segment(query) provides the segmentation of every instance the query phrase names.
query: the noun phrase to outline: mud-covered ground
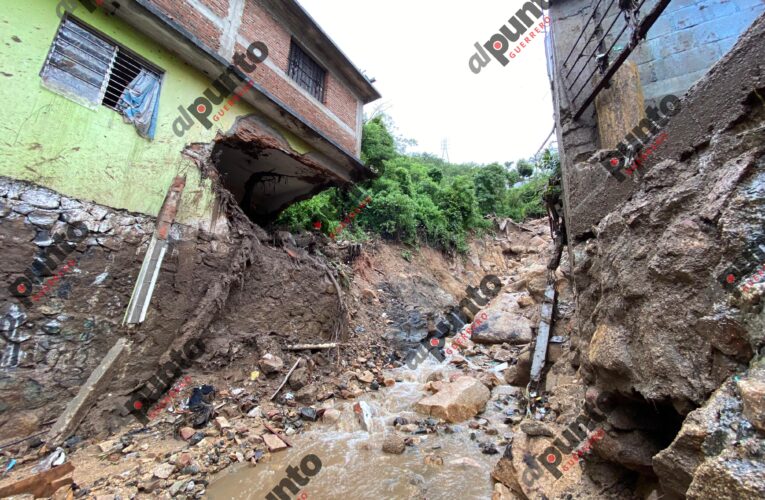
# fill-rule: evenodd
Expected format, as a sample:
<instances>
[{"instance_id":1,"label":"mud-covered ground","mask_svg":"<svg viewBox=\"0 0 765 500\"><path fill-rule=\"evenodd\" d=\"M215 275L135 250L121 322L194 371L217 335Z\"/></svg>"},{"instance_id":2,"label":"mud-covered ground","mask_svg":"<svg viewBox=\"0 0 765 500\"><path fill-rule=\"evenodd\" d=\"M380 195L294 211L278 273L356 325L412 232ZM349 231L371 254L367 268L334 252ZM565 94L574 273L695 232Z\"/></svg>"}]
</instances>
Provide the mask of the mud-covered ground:
<instances>
[{"instance_id":1,"label":"mud-covered ground","mask_svg":"<svg viewBox=\"0 0 765 500\"><path fill-rule=\"evenodd\" d=\"M106 413L105 395L64 449L76 466L74 477L78 487L95 492L134 494L166 490L182 479L196 481L187 494L203 492L207 476L237 461L257 461L267 449L259 436L268 432L264 424L281 427L289 436L304 426L297 412L304 407L319 408L325 401L352 400L364 392L386 385L381 369L399 365L412 345L428 331L424 328L412 330L412 318L426 317L464 299L466 286L477 286L486 274L495 274L512 286L521 271L532 268L542 284L549 240L546 220L529 224L530 232L514 228L474 241L468 256L451 258L429 248L413 249L376 241L358 247L348 244L337 244L315 234L295 235L257 233L259 242L222 307L203 333L204 351L175 381L186 380L185 386L145 429L133 419L97 421L98 415ZM182 279L184 264L175 257L167 262L172 283L162 283L164 273L160 275L158 310L170 321L182 322L195 312L184 310L179 301L167 300L167 294L185 286L201 289L209 284L198 282L199 272ZM207 438L190 446L202 436L188 436L192 415L178 406L190 394L190 388L208 384L215 387L215 416L224 417L228 423L212 420L197 431ZM26 475L32 465L51 451L35 438L2 451L19 462L1 486ZM339 348L309 351L288 351L286 346L297 343L324 343L332 341L340 343ZM303 359L275 400L269 399L299 357ZM148 328L140 328L145 342L161 350L162 337L156 338ZM282 361L272 374L263 369L262 358L268 354ZM154 468L165 463L175 464L170 478L157 477ZM127 370L151 372L138 358ZM198 258L203 263L222 252L214 248ZM121 304L126 304L130 288L125 288ZM220 263L208 262L211 268L221 267Z\"/></svg>"}]
</instances>

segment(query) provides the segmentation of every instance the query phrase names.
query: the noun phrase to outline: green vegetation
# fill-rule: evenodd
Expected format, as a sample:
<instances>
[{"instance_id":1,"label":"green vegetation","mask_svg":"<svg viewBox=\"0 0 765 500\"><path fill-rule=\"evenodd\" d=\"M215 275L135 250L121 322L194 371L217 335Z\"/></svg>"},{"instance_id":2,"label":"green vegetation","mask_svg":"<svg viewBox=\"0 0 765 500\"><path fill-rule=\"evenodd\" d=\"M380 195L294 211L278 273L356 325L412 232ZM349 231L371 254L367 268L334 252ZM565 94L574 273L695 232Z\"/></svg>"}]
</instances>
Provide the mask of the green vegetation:
<instances>
[{"instance_id":1,"label":"green vegetation","mask_svg":"<svg viewBox=\"0 0 765 500\"><path fill-rule=\"evenodd\" d=\"M549 177L560 169L557 151L548 149L535 159L522 159L516 162L494 163L488 165L448 163L430 154L406 154L405 149L414 142L393 136L394 127L386 115L379 115L364 123L361 159L382 176L360 184L360 188L371 196L372 201L342 233L342 238L354 241L364 240L371 234L413 245L424 244L450 252L464 252L467 248L467 235L484 233L492 224L485 216L510 217L517 221L547 215L542 199L546 191ZM359 200L352 200L341 190L333 188L292 206L280 215L277 224L288 226L292 231L311 229L314 221L322 221L321 230L328 234L336 229L341 221L358 206Z\"/></svg>"}]
</instances>

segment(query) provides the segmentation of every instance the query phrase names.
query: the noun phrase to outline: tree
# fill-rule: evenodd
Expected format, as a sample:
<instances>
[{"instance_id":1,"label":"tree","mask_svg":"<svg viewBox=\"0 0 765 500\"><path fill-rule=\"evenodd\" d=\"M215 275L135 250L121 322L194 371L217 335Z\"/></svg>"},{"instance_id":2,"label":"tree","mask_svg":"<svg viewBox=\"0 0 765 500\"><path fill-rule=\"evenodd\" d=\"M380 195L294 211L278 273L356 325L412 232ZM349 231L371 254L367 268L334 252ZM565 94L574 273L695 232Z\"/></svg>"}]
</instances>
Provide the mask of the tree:
<instances>
[{"instance_id":1,"label":"tree","mask_svg":"<svg viewBox=\"0 0 765 500\"><path fill-rule=\"evenodd\" d=\"M379 173L382 173L384 169L384 162L392 159L397 155L395 142L393 137L388 130L384 122L384 116L380 115L366 122L363 127L362 136L361 158L363 162L372 167Z\"/></svg>"},{"instance_id":2,"label":"tree","mask_svg":"<svg viewBox=\"0 0 765 500\"><path fill-rule=\"evenodd\" d=\"M534 169L534 165L530 162L526 160L522 159L517 162L517 166L516 168L518 173L522 178L526 178L530 177L533 173Z\"/></svg>"},{"instance_id":3,"label":"tree","mask_svg":"<svg viewBox=\"0 0 765 500\"><path fill-rule=\"evenodd\" d=\"M476 173L474 177L476 196L480 213L484 215L492 214L500 214L504 212L504 204L507 188L507 178L505 170L499 164L495 163L479 169Z\"/></svg>"}]
</instances>

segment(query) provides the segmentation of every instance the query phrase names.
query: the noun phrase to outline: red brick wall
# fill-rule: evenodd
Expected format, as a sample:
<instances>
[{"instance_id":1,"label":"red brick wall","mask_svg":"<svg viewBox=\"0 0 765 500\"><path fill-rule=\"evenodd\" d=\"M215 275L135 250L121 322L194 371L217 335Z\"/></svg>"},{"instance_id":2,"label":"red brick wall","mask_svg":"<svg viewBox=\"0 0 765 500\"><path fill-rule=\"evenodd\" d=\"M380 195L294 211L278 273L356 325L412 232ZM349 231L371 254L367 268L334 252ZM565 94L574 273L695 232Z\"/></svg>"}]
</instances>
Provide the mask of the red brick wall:
<instances>
[{"instance_id":1,"label":"red brick wall","mask_svg":"<svg viewBox=\"0 0 765 500\"><path fill-rule=\"evenodd\" d=\"M345 123L351 127L351 129L356 130L357 105L358 100L344 84L335 78L332 74L328 74L327 83L325 93L325 100L328 108Z\"/></svg>"},{"instance_id":2,"label":"red brick wall","mask_svg":"<svg viewBox=\"0 0 765 500\"><path fill-rule=\"evenodd\" d=\"M222 18L226 18L228 16L229 0L199 0L201 4L202 4L208 8L214 13ZM191 8L189 5L185 8Z\"/></svg>"},{"instance_id":3,"label":"red brick wall","mask_svg":"<svg viewBox=\"0 0 765 500\"><path fill-rule=\"evenodd\" d=\"M352 153L356 153L356 140L354 135L350 134L340 126L322 110L288 83L285 79L264 64L259 64L254 73L250 74L253 79L278 98L294 111L319 130ZM237 44L236 52L246 51L246 47Z\"/></svg>"},{"instance_id":4,"label":"red brick wall","mask_svg":"<svg viewBox=\"0 0 765 500\"><path fill-rule=\"evenodd\" d=\"M356 135L361 132L356 130L357 105L358 100L345 84L328 71L325 89L325 102L320 106L292 86L288 76L283 77L263 64L259 64L257 69L253 75L253 79L309 123L352 153L356 152ZM288 69L288 62L291 39L291 34L279 22L252 0L246 0L242 17L239 34L247 40L264 42L269 48L269 60L286 74ZM153 0L167 15L182 25L215 51L219 50L220 29L190 4L176 0ZM228 15L228 0L198 0L215 14L225 20ZM327 108L355 133L350 133L342 127L326 112ZM236 52L246 53L246 47L237 44ZM295 37L300 40L299 34Z\"/></svg>"},{"instance_id":5,"label":"red brick wall","mask_svg":"<svg viewBox=\"0 0 765 500\"><path fill-rule=\"evenodd\" d=\"M177 0L152 0L155 5L165 11L165 14L188 30L214 51L218 51L220 46L220 39L221 33L215 24L202 14L188 4L179 7Z\"/></svg>"}]
</instances>

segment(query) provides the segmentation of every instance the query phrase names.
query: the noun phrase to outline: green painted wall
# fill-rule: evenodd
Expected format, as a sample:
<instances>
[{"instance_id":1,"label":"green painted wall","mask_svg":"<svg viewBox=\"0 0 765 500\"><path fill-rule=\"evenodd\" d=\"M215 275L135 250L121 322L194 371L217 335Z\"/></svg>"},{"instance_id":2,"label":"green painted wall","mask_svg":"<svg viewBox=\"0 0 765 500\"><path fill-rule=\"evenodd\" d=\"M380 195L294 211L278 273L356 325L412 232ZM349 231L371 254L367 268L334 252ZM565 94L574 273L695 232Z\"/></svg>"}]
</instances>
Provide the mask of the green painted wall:
<instances>
[{"instance_id":1,"label":"green painted wall","mask_svg":"<svg viewBox=\"0 0 765 500\"><path fill-rule=\"evenodd\" d=\"M108 206L156 216L174 176L186 173L187 182L177 220L182 223L209 228L214 198L208 181L202 181L196 165L181 155L184 145L196 142L211 142L216 132L216 126L208 131L198 122L180 139L172 132L172 124L178 115L178 106L189 106L210 84L211 80L114 16L108 16L100 9L91 13L79 3L73 14L87 24L140 55L165 71L160 98L160 111L155 139L150 141L139 136L131 124L126 124L117 112L102 106L93 111L44 88L39 75L60 22L56 12L57 0L27 0L20 2L5 2L0 13L0 103L0 175L31 181L48 187L71 197L89 200ZM218 125L228 131L237 116L256 112L249 104L241 101L224 115Z\"/></svg>"}]
</instances>

